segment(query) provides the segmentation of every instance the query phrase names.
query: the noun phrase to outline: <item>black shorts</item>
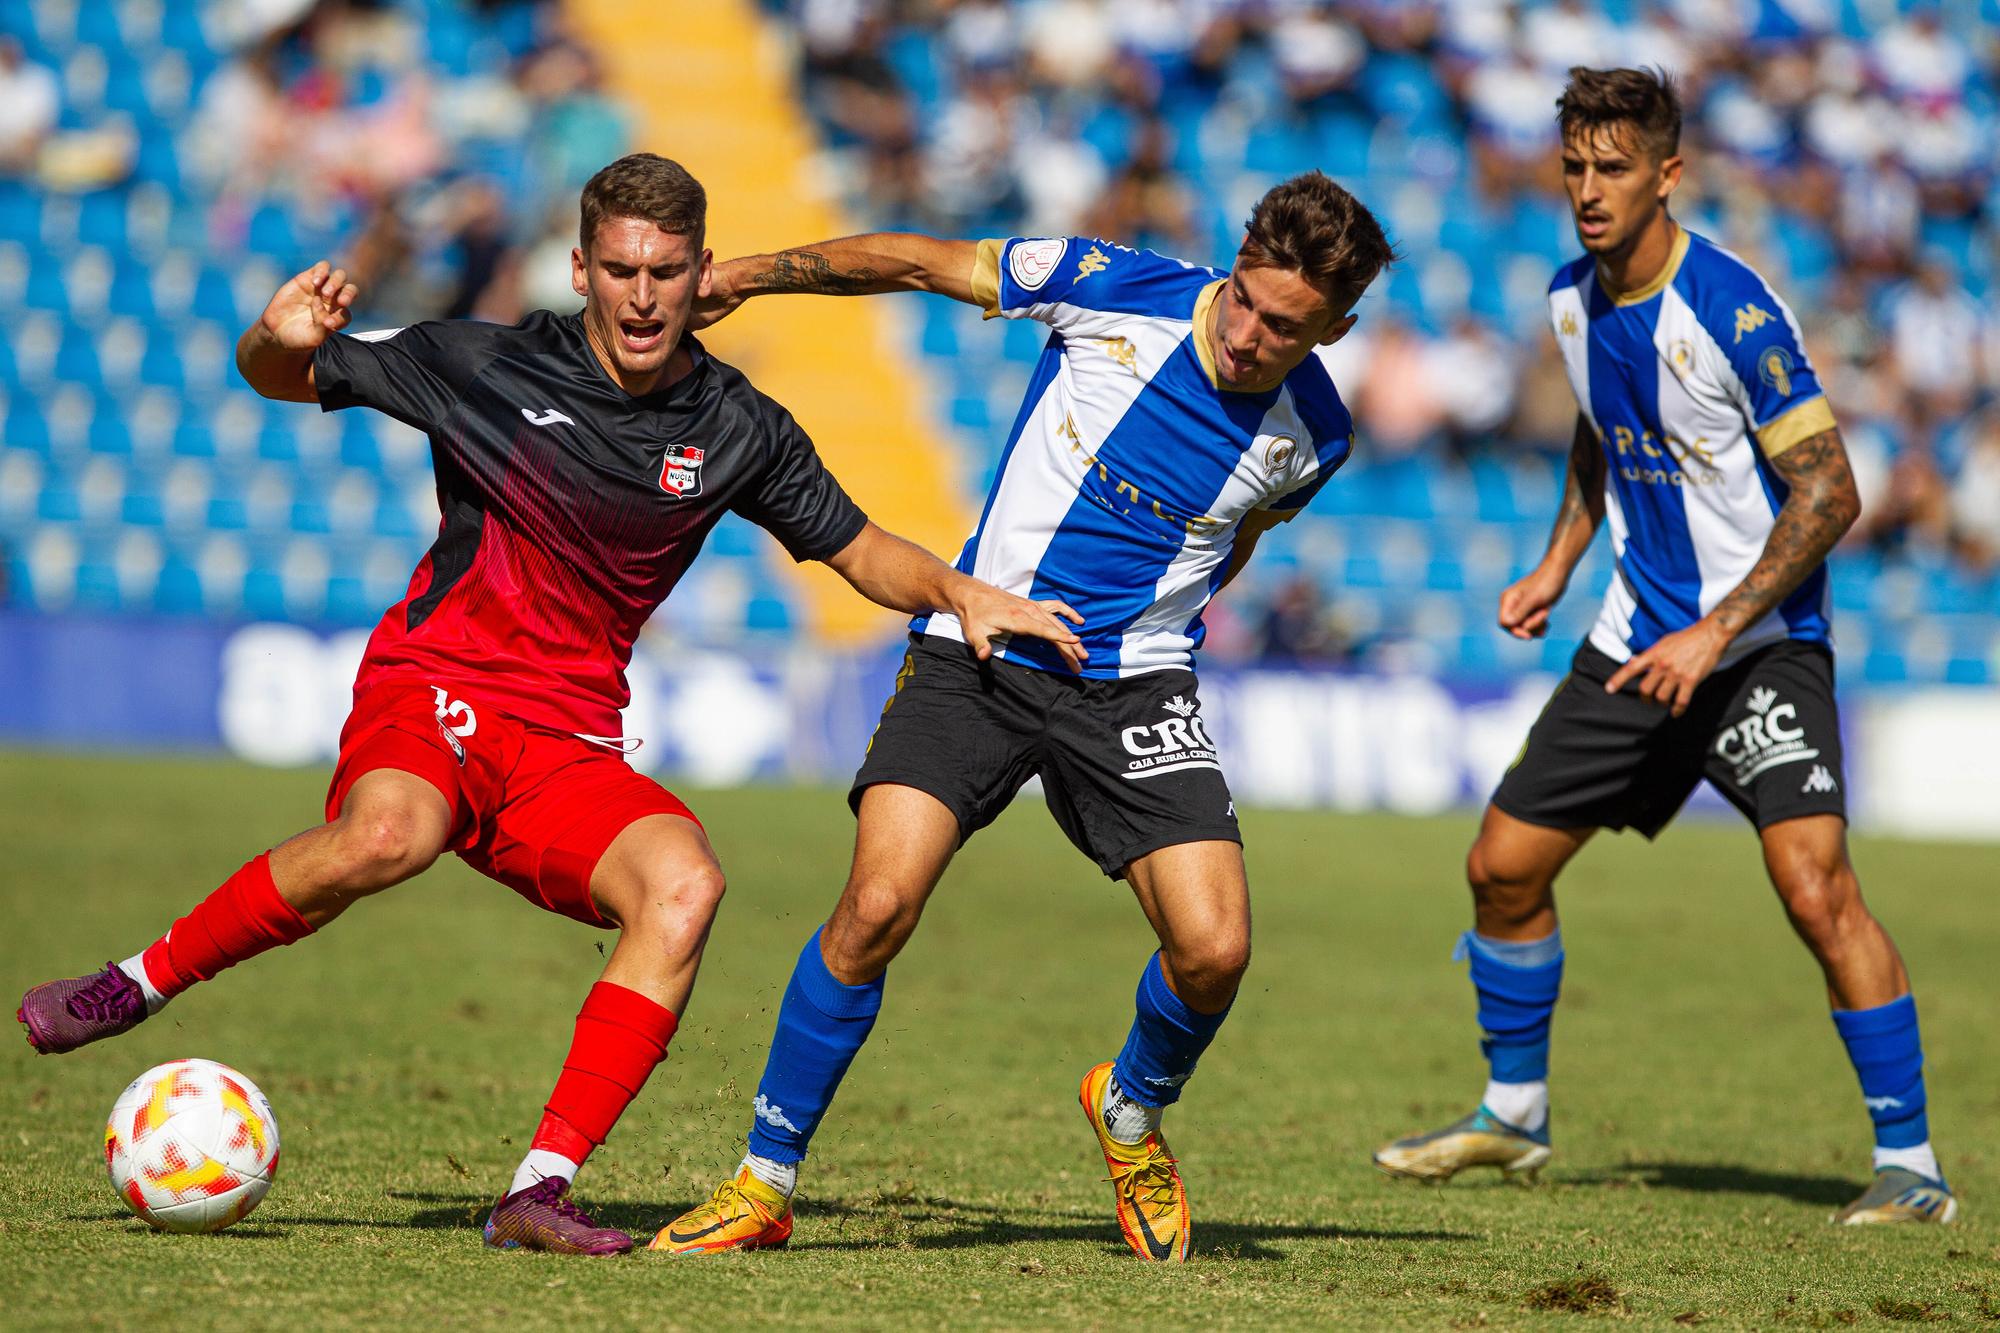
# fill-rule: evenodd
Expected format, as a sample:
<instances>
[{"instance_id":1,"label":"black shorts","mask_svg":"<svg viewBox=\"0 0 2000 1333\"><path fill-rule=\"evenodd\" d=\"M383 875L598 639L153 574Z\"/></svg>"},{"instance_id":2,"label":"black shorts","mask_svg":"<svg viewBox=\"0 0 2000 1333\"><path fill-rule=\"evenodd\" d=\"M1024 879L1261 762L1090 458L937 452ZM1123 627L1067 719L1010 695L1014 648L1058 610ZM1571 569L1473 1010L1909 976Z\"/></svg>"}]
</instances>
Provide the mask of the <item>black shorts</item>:
<instances>
[{"instance_id":1,"label":"black shorts","mask_svg":"<svg viewBox=\"0 0 2000 1333\"><path fill-rule=\"evenodd\" d=\"M1683 716L1638 695L1636 680L1612 696L1603 687L1620 665L1586 641L1532 729L1522 752L1502 779L1491 801L1502 812L1529 823L1556 828L1634 828L1652 839L1669 823L1703 777L1759 828L1805 815L1846 815L1841 740L1835 698L1833 656L1826 646L1787 640L1753 652L1702 682Z\"/></svg>"},{"instance_id":2,"label":"black shorts","mask_svg":"<svg viewBox=\"0 0 2000 1333\"><path fill-rule=\"evenodd\" d=\"M1196 677L1188 670L1160 670L1120 679L1086 679L1003 662L980 663L964 643L935 637L914 636L848 799L857 812L863 790L879 782L909 786L935 797L956 815L962 842L997 817L1031 776L1041 777L1047 805L1070 841L1112 878L1121 878L1128 863L1165 846L1208 840L1241 841L1232 799L1199 711Z\"/></svg>"}]
</instances>

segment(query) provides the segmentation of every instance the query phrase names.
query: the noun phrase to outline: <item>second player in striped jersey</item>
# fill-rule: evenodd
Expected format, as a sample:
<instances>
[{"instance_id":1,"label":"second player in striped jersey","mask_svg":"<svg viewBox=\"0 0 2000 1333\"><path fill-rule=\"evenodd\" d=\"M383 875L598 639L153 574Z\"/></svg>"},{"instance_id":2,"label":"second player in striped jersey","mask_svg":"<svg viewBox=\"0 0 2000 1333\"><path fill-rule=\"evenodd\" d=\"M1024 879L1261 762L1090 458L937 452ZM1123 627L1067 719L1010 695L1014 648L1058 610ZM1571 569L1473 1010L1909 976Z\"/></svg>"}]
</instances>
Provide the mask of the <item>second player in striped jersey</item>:
<instances>
[{"instance_id":1,"label":"second player in striped jersey","mask_svg":"<svg viewBox=\"0 0 2000 1333\"><path fill-rule=\"evenodd\" d=\"M1037 319L1051 330L960 569L1076 614L1086 659L1081 669L1019 637L987 664L974 662L951 615L919 616L904 669L853 788L859 822L853 870L833 915L801 952L782 1005L742 1168L703 1205L661 1230L654 1247L685 1254L781 1243L791 1232L789 1194L812 1135L880 1009L884 975L956 850L1036 775L1065 834L1108 875L1129 881L1161 944L1143 966L1124 1050L1087 1073L1078 1096L1114 1183L1116 1217L1127 1244L1144 1260L1185 1260L1192 1235L1187 1195L1159 1124L1227 1014L1249 956L1249 897L1233 806L1202 716L1192 665L1208 600L1247 560L1261 533L1301 509L1349 455L1352 426L1320 354L1354 324L1353 305L1392 254L1374 217L1328 177L1312 172L1272 189L1257 205L1229 274L1082 236L958 242L903 235L863 236L721 265L714 316L757 292L864 293L922 289L978 305L991 317Z\"/></svg>"}]
</instances>

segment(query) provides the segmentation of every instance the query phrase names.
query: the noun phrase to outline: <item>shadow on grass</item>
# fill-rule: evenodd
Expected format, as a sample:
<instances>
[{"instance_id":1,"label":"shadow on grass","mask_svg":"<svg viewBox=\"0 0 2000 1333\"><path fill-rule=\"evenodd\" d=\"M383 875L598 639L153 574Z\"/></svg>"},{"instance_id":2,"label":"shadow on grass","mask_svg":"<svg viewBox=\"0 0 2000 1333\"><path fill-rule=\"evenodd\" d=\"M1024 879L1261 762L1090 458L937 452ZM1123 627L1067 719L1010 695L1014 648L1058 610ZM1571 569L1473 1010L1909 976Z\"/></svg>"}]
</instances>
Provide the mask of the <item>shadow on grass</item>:
<instances>
[{"instance_id":1,"label":"shadow on grass","mask_svg":"<svg viewBox=\"0 0 2000 1333\"><path fill-rule=\"evenodd\" d=\"M1840 1177L1771 1172L1730 1164L1674 1162L1640 1162L1603 1170L1572 1175L1565 1172L1559 1182L1582 1187L1636 1185L1698 1193L1728 1193L1770 1195L1815 1205L1836 1206L1850 1201L1862 1187L1851 1180Z\"/></svg>"},{"instance_id":2,"label":"shadow on grass","mask_svg":"<svg viewBox=\"0 0 2000 1333\"><path fill-rule=\"evenodd\" d=\"M1124 1254L1110 1215L1029 1207L1008 1209L938 1198L888 1198L855 1203L840 1199L801 1197L799 1212L803 1229L795 1242L800 1248L836 1251L893 1248L944 1250L1056 1241L1103 1242L1107 1252ZM1481 1235L1459 1231L1201 1221L1195 1227L1197 1253L1243 1259L1278 1260L1286 1257L1269 1242L1300 1239L1393 1242L1465 1243L1481 1241ZM374 1223L339 1218L295 1220L304 1225L373 1226L437 1229L477 1228L493 1200L483 1195L390 1191L389 1198L438 1205L420 1209L405 1220ZM654 1231L693 1205L688 1203L607 1203L589 1206L593 1221L631 1233L643 1244Z\"/></svg>"},{"instance_id":3,"label":"shadow on grass","mask_svg":"<svg viewBox=\"0 0 2000 1333\"><path fill-rule=\"evenodd\" d=\"M219 1233L159 1233L164 1235L173 1234L179 1239L198 1241L214 1236L218 1242L233 1242L237 1240L269 1240L286 1238L290 1233L284 1226L272 1224L279 1221L312 1224L312 1219L264 1219L253 1223L239 1223ZM142 1235L155 1230L130 1213L68 1213L63 1220L84 1223L106 1223L123 1222L131 1224L121 1229L129 1233Z\"/></svg>"}]
</instances>

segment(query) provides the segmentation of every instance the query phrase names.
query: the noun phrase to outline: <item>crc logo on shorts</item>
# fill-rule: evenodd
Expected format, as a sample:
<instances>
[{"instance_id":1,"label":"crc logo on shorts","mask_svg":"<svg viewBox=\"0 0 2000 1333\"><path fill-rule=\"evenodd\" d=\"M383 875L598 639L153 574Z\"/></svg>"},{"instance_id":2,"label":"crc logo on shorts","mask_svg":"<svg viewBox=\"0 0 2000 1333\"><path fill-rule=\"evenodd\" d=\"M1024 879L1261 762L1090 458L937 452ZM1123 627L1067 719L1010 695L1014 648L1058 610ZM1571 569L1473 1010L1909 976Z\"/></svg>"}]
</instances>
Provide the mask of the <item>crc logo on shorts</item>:
<instances>
[{"instance_id":1,"label":"crc logo on shorts","mask_svg":"<svg viewBox=\"0 0 2000 1333\"><path fill-rule=\"evenodd\" d=\"M1164 773L1193 768L1219 768L1215 747L1198 714L1199 702L1176 695L1160 704L1170 716L1158 722L1124 727L1120 733L1121 744L1129 757L1123 777L1127 779L1145 778Z\"/></svg>"},{"instance_id":2,"label":"crc logo on shorts","mask_svg":"<svg viewBox=\"0 0 2000 1333\"><path fill-rule=\"evenodd\" d=\"M678 498L688 498L701 494L701 468L705 458L705 451L702 447L688 444L668 445L660 479L661 489Z\"/></svg>"},{"instance_id":3,"label":"crc logo on shorts","mask_svg":"<svg viewBox=\"0 0 2000 1333\"><path fill-rule=\"evenodd\" d=\"M1778 692L1767 686L1757 686L1746 702L1749 715L1718 733L1714 746L1716 754L1732 766L1734 783L1741 788L1763 772L1777 766L1817 759L1820 752L1807 741L1804 728L1798 724L1796 706L1779 700Z\"/></svg>"},{"instance_id":4,"label":"crc logo on shorts","mask_svg":"<svg viewBox=\"0 0 2000 1333\"><path fill-rule=\"evenodd\" d=\"M1009 271L1017 286L1026 291L1035 291L1044 286L1057 267L1066 249L1067 241L1062 238L1017 241L1009 253Z\"/></svg>"}]
</instances>

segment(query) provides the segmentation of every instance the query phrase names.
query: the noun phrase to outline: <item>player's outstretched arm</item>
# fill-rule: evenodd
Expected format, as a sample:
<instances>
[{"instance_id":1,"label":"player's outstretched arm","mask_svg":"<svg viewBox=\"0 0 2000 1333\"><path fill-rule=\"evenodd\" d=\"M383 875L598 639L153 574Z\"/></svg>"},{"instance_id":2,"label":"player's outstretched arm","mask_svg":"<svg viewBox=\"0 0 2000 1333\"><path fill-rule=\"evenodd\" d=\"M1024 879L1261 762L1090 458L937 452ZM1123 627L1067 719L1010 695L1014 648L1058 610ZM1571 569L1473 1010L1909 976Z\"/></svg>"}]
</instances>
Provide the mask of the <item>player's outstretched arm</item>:
<instances>
[{"instance_id":1,"label":"player's outstretched arm","mask_svg":"<svg viewBox=\"0 0 2000 1333\"><path fill-rule=\"evenodd\" d=\"M1502 592L1497 612L1500 627L1520 640L1534 639L1546 635L1551 610L1564 594L1573 571L1587 551L1604 516L1604 453L1588 420L1578 414L1567 468L1564 492L1545 553L1537 568Z\"/></svg>"},{"instance_id":2,"label":"player's outstretched arm","mask_svg":"<svg viewBox=\"0 0 2000 1333\"><path fill-rule=\"evenodd\" d=\"M347 326L358 290L344 271L322 261L287 281L274 295L261 316L238 338L236 363L246 382L263 397L287 401L316 402L318 398L313 372L314 351L330 336Z\"/></svg>"},{"instance_id":3,"label":"player's outstretched arm","mask_svg":"<svg viewBox=\"0 0 2000 1333\"><path fill-rule=\"evenodd\" d=\"M1823 561L1859 516L1861 505L1839 430L1835 426L1805 439L1768 459L1790 487L1759 560L1744 579L1708 614L1692 626L1664 638L1625 664L1606 684L1611 693L1637 677L1641 693L1669 705L1676 716L1684 711L1695 687L1707 677L1735 637L1776 609Z\"/></svg>"},{"instance_id":4,"label":"player's outstretched arm","mask_svg":"<svg viewBox=\"0 0 2000 1333\"><path fill-rule=\"evenodd\" d=\"M714 265L711 295L697 300L691 324L697 330L721 320L752 296L770 294L868 295L899 291L925 291L978 305L971 288L978 243L968 240L946 240L913 233L869 233L771 253L737 258Z\"/></svg>"},{"instance_id":5,"label":"player's outstretched arm","mask_svg":"<svg viewBox=\"0 0 2000 1333\"><path fill-rule=\"evenodd\" d=\"M922 548L870 523L843 549L825 561L866 597L881 605L907 614L941 610L957 616L968 642L982 661L991 655L995 638L1020 633L1055 644L1072 670L1081 670L1087 655L1071 625L1082 625L1081 615L1059 600L1032 601L1006 592L959 572Z\"/></svg>"}]
</instances>

